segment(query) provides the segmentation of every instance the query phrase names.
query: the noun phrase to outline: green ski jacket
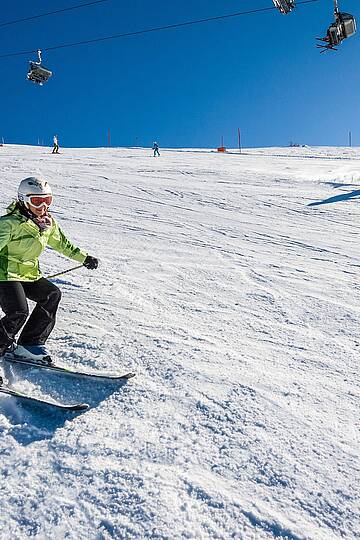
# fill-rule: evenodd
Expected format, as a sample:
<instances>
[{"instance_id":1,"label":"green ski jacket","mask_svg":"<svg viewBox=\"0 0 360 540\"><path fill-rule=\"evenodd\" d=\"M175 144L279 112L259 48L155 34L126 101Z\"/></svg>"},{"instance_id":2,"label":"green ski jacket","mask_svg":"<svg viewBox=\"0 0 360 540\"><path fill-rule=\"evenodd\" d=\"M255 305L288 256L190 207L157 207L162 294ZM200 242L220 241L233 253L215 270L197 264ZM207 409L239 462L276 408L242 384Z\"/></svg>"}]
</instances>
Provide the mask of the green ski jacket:
<instances>
[{"instance_id":1,"label":"green ski jacket","mask_svg":"<svg viewBox=\"0 0 360 540\"><path fill-rule=\"evenodd\" d=\"M20 211L16 208L16 203L12 203L7 209L7 215L0 217L0 281L35 281L41 278L42 276L39 266L39 257L47 245L58 252L73 260L83 263L87 255L84 251L74 245L67 239L55 220L52 217L52 226L42 232L37 225L30 219L22 215Z\"/></svg>"}]
</instances>

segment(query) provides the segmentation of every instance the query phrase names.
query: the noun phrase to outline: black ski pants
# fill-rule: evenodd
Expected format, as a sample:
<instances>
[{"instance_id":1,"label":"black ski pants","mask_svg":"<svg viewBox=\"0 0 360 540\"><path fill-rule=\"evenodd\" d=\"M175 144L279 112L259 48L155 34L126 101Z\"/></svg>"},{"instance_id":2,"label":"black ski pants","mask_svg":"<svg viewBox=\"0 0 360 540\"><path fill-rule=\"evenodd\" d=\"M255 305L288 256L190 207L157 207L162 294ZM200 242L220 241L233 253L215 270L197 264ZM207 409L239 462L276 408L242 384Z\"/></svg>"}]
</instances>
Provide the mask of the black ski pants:
<instances>
[{"instance_id":1,"label":"black ski pants","mask_svg":"<svg viewBox=\"0 0 360 540\"><path fill-rule=\"evenodd\" d=\"M61 292L59 288L45 278L32 282L24 282L12 281L0 282L0 306L5 315L0 321L0 350L14 342L17 333L23 328L17 342L22 345L27 345L44 344L49 336L55 324L56 314L61 296ZM37 303L28 319L29 308L27 298Z\"/></svg>"}]
</instances>

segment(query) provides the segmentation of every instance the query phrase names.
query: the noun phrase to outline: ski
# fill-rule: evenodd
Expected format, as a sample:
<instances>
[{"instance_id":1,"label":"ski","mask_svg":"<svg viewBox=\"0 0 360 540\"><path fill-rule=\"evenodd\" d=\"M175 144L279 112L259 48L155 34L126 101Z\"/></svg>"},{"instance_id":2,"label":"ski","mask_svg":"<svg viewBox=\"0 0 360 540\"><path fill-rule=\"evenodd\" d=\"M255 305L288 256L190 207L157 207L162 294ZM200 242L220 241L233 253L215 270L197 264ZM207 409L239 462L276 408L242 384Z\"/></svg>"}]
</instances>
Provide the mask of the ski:
<instances>
[{"instance_id":1,"label":"ski","mask_svg":"<svg viewBox=\"0 0 360 540\"><path fill-rule=\"evenodd\" d=\"M83 411L88 409L89 405L85 403L67 404L49 400L40 397L36 397L32 395L23 393L5 386L0 386L0 393L11 396L26 402L30 403L34 403L40 405L49 406L65 411Z\"/></svg>"},{"instance_id":2,"label":"ski","mask_svg":"<svg viewBox=\"0 0 360 540\"><path fill-rule=\"evenodd\" d=\"M33 361L19 357L17 357L7 352L2 359L8 362L13 363L30 366L30 367L37 368L59 373L70 376L100 380L109 381L116 381L127 380L135 376L135 373L130 372L122 374L115 373L93 372L83 371L56 364L37 363Z\"/></svg>"}]
</instances>

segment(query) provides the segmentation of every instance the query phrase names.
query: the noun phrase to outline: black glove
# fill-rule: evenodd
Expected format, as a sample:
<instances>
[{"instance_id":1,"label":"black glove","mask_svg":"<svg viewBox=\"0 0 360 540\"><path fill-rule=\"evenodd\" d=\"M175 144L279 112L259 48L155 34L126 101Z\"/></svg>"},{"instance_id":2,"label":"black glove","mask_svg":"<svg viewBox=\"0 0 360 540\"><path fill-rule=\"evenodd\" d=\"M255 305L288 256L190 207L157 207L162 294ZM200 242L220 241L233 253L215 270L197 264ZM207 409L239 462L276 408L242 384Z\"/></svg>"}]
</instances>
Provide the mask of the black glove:
<instances>
[{"instance_id":1,"label":"black glove","mask_svg":"<svg viewBox=\"0 0 360 540\"><path fill-rule=\"evenodd\" d=\"M87 255L85 261L83 262L83 266L84 266L88 269L94 270L92 269L97 269L98 267L99 262L98 259L89 255Z\"/></svg>"}]
</instances>

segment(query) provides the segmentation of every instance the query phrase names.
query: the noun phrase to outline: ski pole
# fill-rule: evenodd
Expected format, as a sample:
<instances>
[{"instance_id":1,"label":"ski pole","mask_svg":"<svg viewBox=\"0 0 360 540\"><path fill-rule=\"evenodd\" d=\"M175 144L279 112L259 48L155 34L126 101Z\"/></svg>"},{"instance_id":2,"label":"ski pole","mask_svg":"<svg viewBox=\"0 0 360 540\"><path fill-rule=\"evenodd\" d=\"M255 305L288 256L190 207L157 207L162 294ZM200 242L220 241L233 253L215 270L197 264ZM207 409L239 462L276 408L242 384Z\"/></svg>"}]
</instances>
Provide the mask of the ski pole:
<instances>
[{"instance_id":1,"label":"ski pole","mask_svg":"<svg viewBox=\"0 0 360 540\"><path fill-rule=\"evenodd\" d=\"M83 267L82 263L81 265L80 265L73 267L61 272L48 276L46 276L47 279L51 279L62 275L75 270L79 269Z\"/></svg>"}]
</instances>

